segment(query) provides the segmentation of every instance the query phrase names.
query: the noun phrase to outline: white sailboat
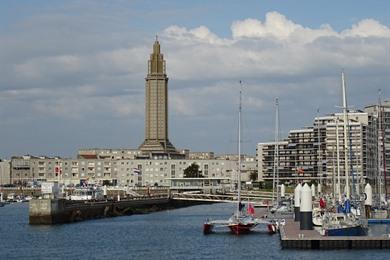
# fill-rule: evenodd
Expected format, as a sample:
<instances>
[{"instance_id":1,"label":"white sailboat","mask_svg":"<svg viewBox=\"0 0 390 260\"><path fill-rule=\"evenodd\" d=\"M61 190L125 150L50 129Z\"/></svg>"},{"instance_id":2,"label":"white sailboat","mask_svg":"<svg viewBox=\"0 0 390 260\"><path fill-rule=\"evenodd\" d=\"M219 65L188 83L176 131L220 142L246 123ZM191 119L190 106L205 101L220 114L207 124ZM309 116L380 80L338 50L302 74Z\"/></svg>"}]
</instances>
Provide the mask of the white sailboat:
<instances>
[{"instance_id":1,"label":"white sailboat","mask_svg":"<svg viewBox=\"0 0 390 260\"><path fill-rule=\"evenodd\" d=\"M282 201L282 184L280 185L279 176L280 178L279 171L279 143L280 137L279 130L280 126L279 113L279 100L277 97L275 100L275 144L274 157L273 178L272 201L272 207L269 211L270 214L267 215L267 217L276 219L283 218L287 215L293 214L292 206L289 200ZM283 188L284 190L284 185Z\"/></svg>"},{"instance_id":2,"label":"white sailboat","mask_svg":"<svg viewBox=\"0 0 390 260\"><path fill-rule=\"evenodd\" d=\"M344 146L344 156L345 160L344 164L345 170L345 196L344 207L341 206L342 200L341 196L339 163L338 142L338 117L336 120L336 136L337 156L338 178L337 188L338 194L338 201L340 204L338 207L338 213L326 212L323 216L321 234L328 236L361 236L367 234L367 223L359 218L356 214L351 213L351 205L350 200L351 198L349 182L348 148L347 128L348 126L348 117L347 115L348 111L346 97L346 89L344 73L343 71L341 75L342 82L343 108Z\"/></svg>"},{"instance_id":3,"label":"white sailboat","mask_svg":"<svg viewBox=\"0 0 390 260\"><path fill-rule=\"evenodd\" d=\"M255 227L259 224L255 219L253 215L244 214L242 211L241 192L241 123L242 101L242 89L240 89L239 98L239 108L238 119L239 123L238 132L238 159L237 182L237 205L235 214L233 214L229 220L228 226L232 233L237 235L245 233L248 233ZM241 80L240 84L241 86Z\"/></svg>"},{"instance_id":4,"label":"white sailboat","mask_svg":"<svg viewBox=\"0 0 390 260\"><path fill-rule=\"evenodd\" d=\"M231 233L237 235L246 234L252 231L257 225L262 224L267 224L269 232L275 233L276 229L274 224L262 219L255 218L254 214L247 214L242 211L241 192L241 123L242 101L242 86L240 81L239 104L239 110L238 119L239 123L238 132L238 158L237 181L237 194L236 209L232 216L227 220L208 220L204 223L203 228L203 234L209 234L213 232L214 228L222 228L226 227L230 229Z\"/></svg>"}]
</instances>

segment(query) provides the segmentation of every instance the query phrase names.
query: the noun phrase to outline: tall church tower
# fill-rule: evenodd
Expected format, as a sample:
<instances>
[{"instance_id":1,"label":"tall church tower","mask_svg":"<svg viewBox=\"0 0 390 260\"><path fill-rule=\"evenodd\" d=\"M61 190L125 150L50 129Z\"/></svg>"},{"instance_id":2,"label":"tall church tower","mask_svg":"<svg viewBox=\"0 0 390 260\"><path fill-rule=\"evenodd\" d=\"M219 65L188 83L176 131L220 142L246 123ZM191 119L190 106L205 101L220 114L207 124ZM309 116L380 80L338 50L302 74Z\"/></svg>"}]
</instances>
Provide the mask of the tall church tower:
<instances>
[{"instance_id":1,"label":"tall church tower","mask_svg":"<svg viewBox=\"0 0 390 260\"><path fill-rule=\"evenodd\" d=\"M148 62L148 72L145 84L145 94L146 98L145 107L145 140L139 148L144 155L150 155L148 156L158 155L170 158L173 157L177 157L178 153L175 148L170 142L168 138L168 78L166 74L166 64L163 55L160 51L160 45L157 36L153 46L153 52L150 56L150 60Z\"/></svg>"}]
</instances>

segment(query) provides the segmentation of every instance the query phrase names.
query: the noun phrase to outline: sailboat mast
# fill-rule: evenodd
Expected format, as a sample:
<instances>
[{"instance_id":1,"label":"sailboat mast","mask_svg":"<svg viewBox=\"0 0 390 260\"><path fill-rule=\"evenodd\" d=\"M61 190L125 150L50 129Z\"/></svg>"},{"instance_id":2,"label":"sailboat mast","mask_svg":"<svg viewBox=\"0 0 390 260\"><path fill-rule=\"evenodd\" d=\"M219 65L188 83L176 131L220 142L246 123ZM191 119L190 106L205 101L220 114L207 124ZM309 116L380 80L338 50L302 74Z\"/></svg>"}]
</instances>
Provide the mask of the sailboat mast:
<instances>
[{"instance_id":1,"label":"sailboat mast","mask_svg":"<svg viewBox=\"0 0 390 260\"><path fill-rule=\"evenodd\" d=\"M345 175L345 179L346 199L350 199L349 175L348 152L348 145L347 124L347 108L346 89L344 73L343 71L341 75L342 77L342 84L343 108L344 131L344 161Z\"/></svg>"},{"instance_id":2,"label":"sailboat mast","mask_svg":"<svg viewBox=\"0 0 390 260\"><path fill-rule=\"evenodd\" d=\"M273 203L271 204L275 204L275 191L276 193L277 201L279 201L279 194L278 190L279 184L279 173L278 169L279 165L279 105L278 98L276 98L275 101L275 143L274 158L273 179L273 195L272 199Z\"/></svg>"},{"instance_id":3,"label":"sailboat mast","mask_svg":"<svg viewBox=\"0 0 390 260\"><path fill-rule=\"evenodd\" d=\"M385 144L385 136L384 117L384 110L382 106L381 97L381 90L379 90L379 108L378 108L380 117L379 115L380 128L382 143L382 152L381 150L382 156L382 161L381 163L383 167L383 179L384 193L385 199L386 201L387 193L387 188L386 169L386 163ZM377 139L380 140L380 138Z\"/></svg>"},{"instance_id":4,"label":"sailboat mast","mask_svg":"<svg viewBox=\"0 0 390 260\"><path fill-rule=\"evenodd\" d=\"M319 182L322 186L322 165L321 148L320 130L319 109L318 107L317 112L317 132L318 152L318 169L317 174L319 178Z\"/></svg>"},{"instance_id":5,"label":"sailboat mast","mask_svg":"<svg viewBox=\"0 0 390 260\"><path fill-rule=\"evenodd\" d=\"M382 194L382 184L381 165L381 156L380 141L381 131L380 133L381 127L381 113L380 109L381 99L381 92L379 89L378 103L377 116L378 120L377 125L377 132L376 130L377 136L377 181L377 191L379 195L379 204L381 204L381 200L380 197Z\"/></svg>"},{"instance_id":6,"label":"sailboat mast","mask_svg":"<svg viewBox=\"0 0 390 260\"><path fill-rule=\"evenodd\" d=\"M335 204L336 198L335 200L336 196L336 177L335 164L334 160L335 154L333 149L332 154L332 182L333 198L333 204Z\"/></svg>"},{"instance_id":7,"label":"sailboat mast","mask_svg":"<svg viewBox=\"0 0 390 260\"><path fill-rule=\"evenodd\" d=\"M338 199L340 203L341 201L341 187L340 170L340 162L339 145L339 120L337 116L336 117L336 151L337 169L337 187Z\"/></svg>"},{"instance_id":8,"label":"sailboat mast","mask_svg":"<svg viewBox=\"0 0 390 260\"><path fill-rule=\"evenodd\" d=\"M280 196L279 185L279 106L278 97L276 100L276 131L275 135L276 143L276 157L275 155L276 161L276 179L277 177L276 183L277 201L279 203Z\"/></svg>"},{"instance_id":9,"label":"sailboat mast","mask_svg":"<svg viewBox=\"0 0 390 260\"><path fill-rule=\"evenodd\" d=\"M242 81L240 81L239 103L238 123L238 161L237 180L238 184L237 188L238 192L237 211L237 216L241 215L240 214L241 194L241 121L242 101Z\"/></svg>"}]
</instances>

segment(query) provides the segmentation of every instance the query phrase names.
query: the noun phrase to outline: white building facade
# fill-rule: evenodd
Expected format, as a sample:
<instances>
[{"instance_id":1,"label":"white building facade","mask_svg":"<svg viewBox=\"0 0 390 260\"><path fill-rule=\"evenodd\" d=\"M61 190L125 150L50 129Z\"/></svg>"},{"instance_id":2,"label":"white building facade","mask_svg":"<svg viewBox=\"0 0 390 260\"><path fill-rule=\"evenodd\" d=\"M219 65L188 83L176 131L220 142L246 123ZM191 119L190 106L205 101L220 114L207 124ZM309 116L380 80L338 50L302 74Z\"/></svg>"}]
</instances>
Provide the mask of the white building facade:
<instances>
[{"instance_id":1,"label":"white building facade","mask_svg":"<svg viewBox=\"0 0 390 260\"><path fill-rule=\"evenodd\" d=\"M183 178L184 170L193 163L199 166L200 174L209 178L228 178L233 181L237 180L238 161L219 159L212 159L208 160L198 159L114 159L109 156L104 159L88 159L84 158L72 159L26 156L11 158L11 174L10 183L24 185L30 182L55 181L66 184L78 184L81 182L119 186L171 186L170 179L175 178ZM241 169L242 177L242 181L247 181L251 172L256 171L256 161L254 157L247 156L243 157Z\"/></svg>"}]
</instances>

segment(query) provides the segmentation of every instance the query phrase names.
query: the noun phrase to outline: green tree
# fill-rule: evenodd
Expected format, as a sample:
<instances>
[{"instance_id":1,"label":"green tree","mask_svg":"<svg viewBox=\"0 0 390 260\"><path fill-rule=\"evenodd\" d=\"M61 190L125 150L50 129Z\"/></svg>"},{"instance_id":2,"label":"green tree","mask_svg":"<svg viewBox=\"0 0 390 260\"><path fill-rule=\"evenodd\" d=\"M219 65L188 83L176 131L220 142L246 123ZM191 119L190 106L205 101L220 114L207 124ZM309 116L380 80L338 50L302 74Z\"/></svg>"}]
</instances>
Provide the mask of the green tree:
<instances>
[{"instance_id":1,"label":"green tree","mask_svg":"<svg viewBox=\"0 0 390 260\"><path fill-rule=\"evenodd\" d=\"M194 163L193 163L185 169L184 170L184 178L202 178L203 176L200 171L198 165Z\"/></svg>"},{"instance_id":2,"label":"green tree","mask_svg":"<svg viewBox=\"0 0 390 260\"><path fill-rule=\"evenodd\" d=\"M258 176L257 177L257 172L256 171L252 171L251 170L250 175L249 177L251 181L256 181Z\"/></svg>"}]
</instances>

